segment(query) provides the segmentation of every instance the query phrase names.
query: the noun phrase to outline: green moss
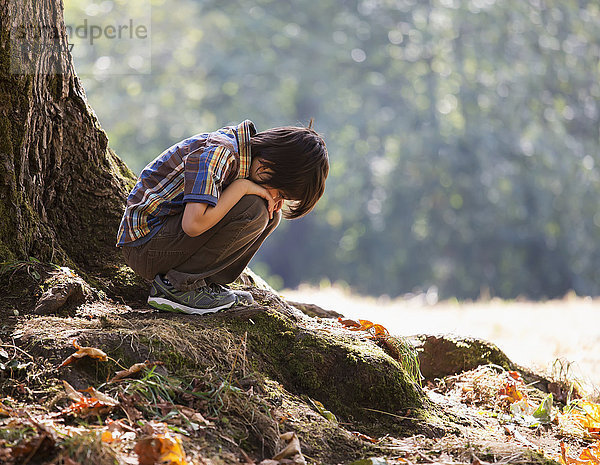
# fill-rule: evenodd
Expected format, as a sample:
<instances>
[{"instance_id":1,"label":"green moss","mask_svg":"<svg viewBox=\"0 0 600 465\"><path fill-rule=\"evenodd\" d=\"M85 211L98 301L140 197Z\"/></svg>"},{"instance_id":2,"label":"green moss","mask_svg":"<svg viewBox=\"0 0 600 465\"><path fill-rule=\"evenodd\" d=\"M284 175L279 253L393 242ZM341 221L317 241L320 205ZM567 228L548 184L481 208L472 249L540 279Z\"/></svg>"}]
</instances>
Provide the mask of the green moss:
<instances>
[{"instance_id":1,"label":"green moss","mask_svg":"<svg viewBox=\"0 0 600 465\"><path fill-rule=\"evenodd\" d=\"M416 337L419 347L419 359L422 372L426 379L440 378L473 369L486 364L494 364L507 369L514 369L514 365L498 347L486 341L470 338L458 338L450 335L440 336L420 336Z\"/></svg>"},{"instance_id":2,"label":"green moss","mask_svg":"<svg viewBox=\"0 0 600 465\"><path fill-rule=\"evenodd\" d=\"M243 320L227 322L229 328L241 334L248 331L248 342L260 368L282 384L286 389L299 394L305 394L320 401L337 416L346 419L360 419L371 418L375 415L369 409L395 413L423 406L423 394L419 386L413 382L398 363L372 343L302 329L280 313L269 310L252 317L252 323Z\"/></svg>"},{"instance_id":3,"label":"green moss","mask_svg":"<svg viewBox=\"0 0 600 465\"><path fill-rule=\"evenodd\" d=\"M8 261L12 261L16 258L14 254L2 240L0 238L0 256L3 260ZM0 237L5 237L1 229L0 232ZM1 212L0 210L0 214L1 216Z\"/></svg>"},{"instance_id":4,"label":"green moss","mask_svg":"<svg viewBox=\"0 0 600 465\"><path fill-rule=\"evenodd\" d=\"M6 117L0 117L0 153L2 153L10 156L13 152L12 136L11 125L10 120Z\"/></svg>"}]
</instances>

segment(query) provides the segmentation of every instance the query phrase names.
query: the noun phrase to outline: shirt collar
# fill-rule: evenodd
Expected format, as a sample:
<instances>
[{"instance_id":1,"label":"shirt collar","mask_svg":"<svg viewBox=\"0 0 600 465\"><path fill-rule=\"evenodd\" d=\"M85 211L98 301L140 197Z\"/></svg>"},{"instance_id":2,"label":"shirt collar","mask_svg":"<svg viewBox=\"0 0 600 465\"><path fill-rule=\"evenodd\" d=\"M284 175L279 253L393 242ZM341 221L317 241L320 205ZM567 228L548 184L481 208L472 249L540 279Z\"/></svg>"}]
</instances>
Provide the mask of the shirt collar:
<instances>
[{"instance_id":1,"label":"shirt collar","mask_svg":"<svg viewBox=\"0 0 600 465\"><path fill-rule=\"evenodd\" d=\"M250 175L251 157L251 149L250 140L251 136L255 135L257 131L253 122L249 120L245 120L234 129L238 142L238 151L240 159L240 165L238 178L246 178Z\"/></svg>"}]
</instances>

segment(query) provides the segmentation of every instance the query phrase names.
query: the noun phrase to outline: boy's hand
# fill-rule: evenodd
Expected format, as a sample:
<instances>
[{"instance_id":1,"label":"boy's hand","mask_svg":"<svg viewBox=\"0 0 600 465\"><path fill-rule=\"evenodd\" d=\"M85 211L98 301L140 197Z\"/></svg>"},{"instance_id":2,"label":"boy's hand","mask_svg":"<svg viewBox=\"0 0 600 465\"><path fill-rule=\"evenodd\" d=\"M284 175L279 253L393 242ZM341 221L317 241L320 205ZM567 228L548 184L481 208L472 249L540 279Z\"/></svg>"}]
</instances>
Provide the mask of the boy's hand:
<instances>
[{"instance_id":1,"label":"boy's hand","mask_svg":"<svg viewBox=\"0 0 600 465\"><path fill-rule=\"evenodd\" d=\"M234 182L243 183L245 190L245 195L256 195L266 200L268 205L268 210L270 219L272 219L274 211L278 211L282 205L282 201L278 201L276 202L267 189L260 185L259 185L248 179L240 179ZM279 208L276 207L279 205Z\"/></svg>"}]
</instances>

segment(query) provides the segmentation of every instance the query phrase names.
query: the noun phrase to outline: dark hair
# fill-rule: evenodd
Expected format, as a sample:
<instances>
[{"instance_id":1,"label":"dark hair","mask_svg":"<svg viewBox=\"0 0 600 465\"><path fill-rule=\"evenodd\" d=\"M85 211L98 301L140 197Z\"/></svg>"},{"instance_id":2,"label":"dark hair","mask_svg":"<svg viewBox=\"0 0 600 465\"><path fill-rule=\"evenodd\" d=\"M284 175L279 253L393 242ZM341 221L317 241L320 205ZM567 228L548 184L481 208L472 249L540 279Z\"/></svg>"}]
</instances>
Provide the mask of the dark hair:
<instances>
[{"instance_id":1,"label":"dark hair","mask_svg":"<svg viewBox=\"0 0 600 465\"><path fill-rule=\"evenodd\" d=\"M317 132L312 130L312 120L309 127L281 127L269 129L251 136L250 142L252 158L258 158L267 170L266 178L258 183L281 191L287 200L293 200L289 204L289 209L283 212L284 217L289 219L298 218L311 211L324 192L326 179L329 171L328 155L324 140Z\"/></svg>"}]
</instances>

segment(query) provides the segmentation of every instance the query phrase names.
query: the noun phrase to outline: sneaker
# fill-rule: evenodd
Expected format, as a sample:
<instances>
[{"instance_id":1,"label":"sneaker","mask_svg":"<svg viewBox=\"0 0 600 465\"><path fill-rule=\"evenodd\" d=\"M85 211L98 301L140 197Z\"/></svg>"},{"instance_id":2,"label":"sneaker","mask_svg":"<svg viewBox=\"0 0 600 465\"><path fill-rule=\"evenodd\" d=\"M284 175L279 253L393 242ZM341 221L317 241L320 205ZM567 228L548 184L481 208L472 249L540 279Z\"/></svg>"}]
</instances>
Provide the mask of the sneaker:
<instances>
[{"instance_id":1,"label":"sneaker","mask_svg":"<svg viewBox=\"0 0 600 465\"><path fill-rule=\"evenodd\" d=\"M177 290L169 283L164 281L160 275L156 275L151 287L148 303L151 307L164 311L192 314L199 314L212 313L229 308L237 303L237 297L232 291L219 285L213 284L189 291L181 291Z\"/></svg>"}]
</instances>

